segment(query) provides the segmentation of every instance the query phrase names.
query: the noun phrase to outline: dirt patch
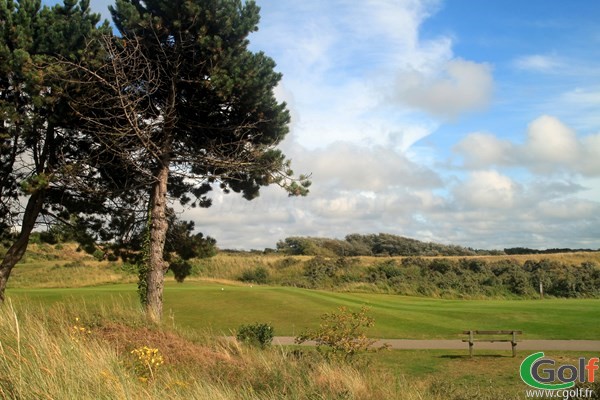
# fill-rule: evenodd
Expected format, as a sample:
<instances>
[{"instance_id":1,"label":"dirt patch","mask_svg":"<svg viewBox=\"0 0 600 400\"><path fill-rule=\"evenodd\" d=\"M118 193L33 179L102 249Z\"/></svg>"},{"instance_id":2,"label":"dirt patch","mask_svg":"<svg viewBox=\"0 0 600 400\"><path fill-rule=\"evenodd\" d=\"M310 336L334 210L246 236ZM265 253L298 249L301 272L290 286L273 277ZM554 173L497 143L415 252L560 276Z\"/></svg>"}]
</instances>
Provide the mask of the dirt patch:
<instances>
[{"instance_id":1,"label":"dirt patch","mask_svg":"<svg viewBox=\"0 0 600 400\"><path fill-rule=\"evenodd\" d=\"M102 340L109 342L116 350L120 354L127 353L136 348L146 346L159 349L163 357L166 364L190 364L201 365L205 367L212 367L219 363L236 363L228 353L217 351L207 346L194 343L173 333L164 331L154 330L144 327L132 327L120 324L114 324L110 323L95 330L95 334Z\"/></svg>"}]
</instances>

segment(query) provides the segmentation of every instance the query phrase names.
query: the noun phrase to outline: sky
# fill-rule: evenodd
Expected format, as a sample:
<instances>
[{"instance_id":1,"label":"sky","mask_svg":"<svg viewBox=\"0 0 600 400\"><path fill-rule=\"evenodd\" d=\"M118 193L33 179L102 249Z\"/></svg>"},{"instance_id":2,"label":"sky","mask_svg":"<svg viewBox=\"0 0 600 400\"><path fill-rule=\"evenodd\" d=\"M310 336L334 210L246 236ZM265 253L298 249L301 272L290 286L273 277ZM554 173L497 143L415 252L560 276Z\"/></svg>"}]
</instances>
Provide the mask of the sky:
<instances>
[{"instance_id":1,"label":"sky","mask_svg":"<svg viewBox=\"0 0 600 400\"><path fill-rule=\"evenodd\" d=\"M312 190L306 198L291 198L278 187L264 188L259 198L249 202L234 194L213 193L213 207L184 210L182 218L195 221L198 230L217 239L220 248L247 249L274 247L277 241L290 236L310 236L342 238L351 233L390 233L427 241L489 249L513 247L548 248L600 248L600 2L593 0L486 0L256 0L261 8L260 30L249 37L252 51L263 51L275 60L283 77L276 91L277 99L286 102L291 113L290 133L280 147L291 160L295 173L311 174ZM91 0L92 8L107 17L107 0Z\"/></svg>"}]
</instances>

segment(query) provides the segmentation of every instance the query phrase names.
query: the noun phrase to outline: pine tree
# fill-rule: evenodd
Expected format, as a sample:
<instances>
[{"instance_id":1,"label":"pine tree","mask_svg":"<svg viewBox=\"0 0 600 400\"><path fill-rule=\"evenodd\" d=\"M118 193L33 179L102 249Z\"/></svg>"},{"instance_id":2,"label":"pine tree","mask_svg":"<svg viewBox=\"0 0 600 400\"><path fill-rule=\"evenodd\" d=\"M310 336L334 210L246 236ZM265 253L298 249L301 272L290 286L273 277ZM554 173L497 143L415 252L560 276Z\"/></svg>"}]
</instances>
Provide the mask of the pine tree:
<instances>
[{"instance_id":1,"label":"pine tree","mask_svg":"<svg viewBox=\"0 0 600 400\"><path fill-rule=\"evenodd\" d=\"M76 129L78 117L73 114L64 94L69 88L68 80L56 78L62 75L56 59L76 59L82 57L88 42L96 32L100 17L90 12L88 0L65 0L64 4L51 7L42 7L40 0L1 0L0 5L0 90L0 234L11 237L10 246L0 265L0 301L4 301L4 291L11 272L26 250L30 234L44 211L49 211L52 206L59 208L71 197L64 185L64 179L78 162L81 155L77 144L82 140ZM11 229L17 225L21 226L18 234L12 234ZM20 196L27 199L24 209L20 203ZM106 23L101 29L108 32Z\"/></svg>"},{"instance_id":2,"label":"pine tree","mask_svg":"<svg viewBox=\"0 0 600 400\"><path fill-rule=\"evenodd\" d=\"M278 184L294 195L306 195L309 183L304 176L294 179L288 159L275 147L287 134L290 117L285 104L275 100L274 89L282 77L274 71L275 62L261 52L255 53L248 50L248 35L256 30L259 19L259 9L253 1L223 0L180 0L169 2L157 0L118 0L110 10L121 37L106 37L104 43L108 57L104 66L80 65L82 83L94 88L94 94L78 105L80 114L87 116L87 129L90 134L95 134L102 153L115 160L137 181L130 189L144 191L148 206L149 229L146 283L147 290L146 309L150 318L158 322L161 318L164 275L168 268L164 253L168 224L167 210L169 197L196 206L210 206L209 192L216 186L226 192L233 191L250 200L258 196L261 185Z\"/></svg>"}]
</instances>

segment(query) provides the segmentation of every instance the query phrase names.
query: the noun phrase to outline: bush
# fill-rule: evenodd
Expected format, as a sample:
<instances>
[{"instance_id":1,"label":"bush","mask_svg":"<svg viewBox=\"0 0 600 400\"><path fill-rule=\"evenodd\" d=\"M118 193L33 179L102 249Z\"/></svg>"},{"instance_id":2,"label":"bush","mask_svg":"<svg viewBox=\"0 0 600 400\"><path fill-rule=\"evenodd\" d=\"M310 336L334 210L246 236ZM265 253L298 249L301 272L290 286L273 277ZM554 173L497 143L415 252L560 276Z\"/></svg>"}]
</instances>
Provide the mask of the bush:
<instances>
[{"instance_id":1,"label":"bush","mask_svg":"<svg viewBox=\"0 0 600 400\"><path fill-rule=\"evenodd\" d=\"M382 263L374 267L369 268L368 273L369 273L367 279L371 282L376 282L380 280L387 280L395 277L402 276L402 271L396 264L395 260L391 260Z\"/></svg>"},{"instance_id":2,"label":"bush","mask_svg":"<svg viewBox=\"0 0 600 400\"><path fill-rule=\"evenodd\" d=\"M96 249L92 254L94 258L98 261L103 261L105 258L105 252L99 249Z\"/></svg>"},{"instance_id":3,"label":"bush","mask_svg":"<svg viewBox=\"0 0 600 400\"><path fill-rule=\"evenodd\" d=\"M269 273L267 269L259 266L254 269L245 270L240 277L239 280L243 282L252 282L258 284L266 284L269 277Z\"/></svg>"},{"instance_id":4,"label":"bush","mask_svg":"<svg viewBox=\"0 0 600 400\"><path fill-rule=\"evenodd\" d=\"M277 262L276 267L280 269L284 269L290 267L299 263L300 261L294 258L290 257L286 257Z\"/></svg>"},{"instance_id":5,"label":"bush","mask_svg":"<svg viewBox=\"0 0 600 400\"><path fill-rule=\"evenodd\" d=\"M296 343L299 344L309 341L315 341L317 346L317 350L327 358L331 360L336 360L351 361L359 353L368 350L376 341L368 338L365 334L365 329L374 326L374 319L367 315L368 309L363 306L359 312L351 312L345 307L340 307L337 313L325 314L321 316L322 322L317 330L310 330L303 333L296 338Z\"/></svg>"},{"instance_id":6,"label":"bush","mask_svg":"<svg viewBox=\"0 0 600 400\"><path fill-rule=\"evenodd\" d=\"M236 336L237 341L261 348L265 348L271 345L274 334L274 328L268 324L262 323L256 323L252 325L243 325L238 328Z\"/></svg>"},{"instance_id":7,"label":"bush","mask_svg":"<svg viewBox=\"0 0 600 400\"><path fill-rule=\"evenodd\" d=\"M320 256L316 256L304 264L304 275L308 280L313 288L319 287L319 285L328 286L332 285L332 278L334 278L339 267L337 263L333 260L325 258Z\"/></svg>"},{"instance_id":8,"label":"bush","mask_svg":"<svg viewBox=\"0 0 600 400\"><path fill-rule=\"evenodd\" d=\"M170 263L169 267L173 273L175 278L178 283L183 283L186 277L190 275L192 271L192 266L187 260L183 260L179 258Z\"/></svg>"}]
</instances>

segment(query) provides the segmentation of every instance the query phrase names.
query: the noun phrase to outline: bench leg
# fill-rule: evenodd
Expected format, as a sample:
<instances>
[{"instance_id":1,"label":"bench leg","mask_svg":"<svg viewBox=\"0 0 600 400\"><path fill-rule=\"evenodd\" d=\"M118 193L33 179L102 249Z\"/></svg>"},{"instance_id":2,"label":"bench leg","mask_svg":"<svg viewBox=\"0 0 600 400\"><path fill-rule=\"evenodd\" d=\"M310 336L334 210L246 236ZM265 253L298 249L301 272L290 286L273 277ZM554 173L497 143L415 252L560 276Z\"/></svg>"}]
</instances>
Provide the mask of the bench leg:
<instances>
[{"instance_id":1,"label":"bench leg","mask_svg":"<svg viewBox=\"0 0 600 400\"><path fill-rule=\"evenodd\" d=\"M469 356L472 357L473 357L473 347L474 343L473 339L474 333L472 330L468 332L469 334Z\"/></svg>"},{"instance_id":2,"label":"bench leg","mask_svg":"<svg viewBox=\"0 0 600 400\"><path fill-rule=\"evenodd\" d=\"M516 349L517 343L515 342L510 343L512 344L512 356L513 358L516 357L517 353L516 354Z\"/></svg>"}]
</instances>

